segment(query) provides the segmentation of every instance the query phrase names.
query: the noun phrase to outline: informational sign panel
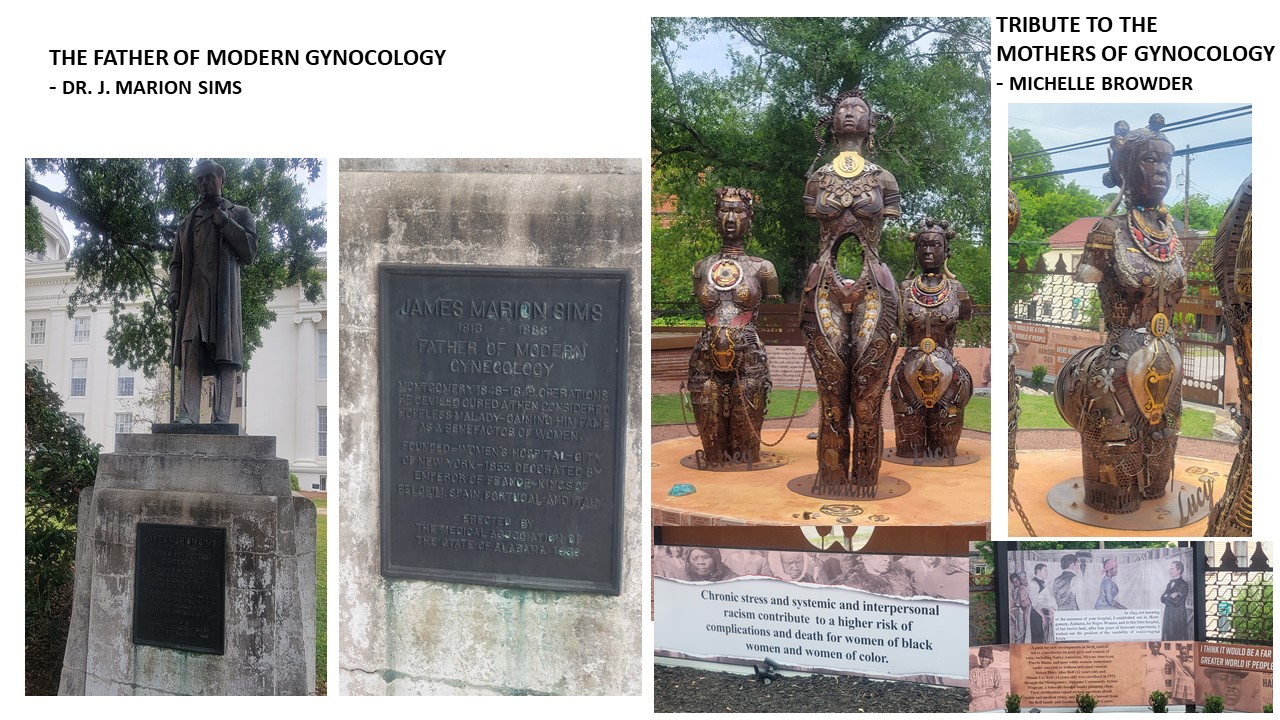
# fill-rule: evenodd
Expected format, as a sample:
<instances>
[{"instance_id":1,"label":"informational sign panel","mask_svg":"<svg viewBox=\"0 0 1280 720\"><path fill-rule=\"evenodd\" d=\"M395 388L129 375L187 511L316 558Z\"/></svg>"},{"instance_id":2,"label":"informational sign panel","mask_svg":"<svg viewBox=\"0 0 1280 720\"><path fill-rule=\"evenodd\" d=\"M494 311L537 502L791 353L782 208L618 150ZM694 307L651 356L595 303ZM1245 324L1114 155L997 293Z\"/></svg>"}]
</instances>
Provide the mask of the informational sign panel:
<instances>
[{"instance_id":1,"label":"informational sign panel","mask_svg":"<svg viewBox=\"0 0 1280 720\"><path fill-rule=\"evenodd\" d=\"M732 663L761 663L767 657L783 668L819 672L833 672L962 686L966 681L965 652L968 622L967 558L826 553L664 546L654 552L654 640L655 654Z\"/></svg>"},{"instance_id":2,"label":"informational sign panel","mask_svg":"<svg viewBox=\"0 0 1280 720\"><path fill-rule=\"evenodd\" d=\"M620 589L621 497L623 482L629 271L607 270L385 265L380 268L381 475L381 554L383 575L530 588L618 593Z\"/></svg>"},{"instance_id":3,"label":"informational sign panel","mask_svg":"<svg viewBox=\"0 0 1280 720\"><path fill-rule=\"evenodd\" d=\"M1009 614L1005 619L1010 643L1118 642L1129 641L1190 641L1193 636L1194 586L1184 577L1191 574L1191 547L1123 550L1030 550L1009 552L1007 585Z\"/></svg>"},{"instance_id":4,"label":"informational sign panel","mask_svg":"<svg viewBox=\"0 0 1280 720\"><path fill-rule=\"evenodd\" d=\"M144 523L136 525L136 551L132 642L203 653L223 655L225 622L226 528Z\"/></svg>"},{"instance_id":5,"label":"informational sign panel","mask_svg":"<svg viewBox=\"0 0 1280 720\"><path fill-rule=\"evenodd\" d=\"M1086 692L1094 696L1101 707L1147 706L1152 692L1165 692L1170 706L1192 704L1203 705L1208 695L1223 696L1226 709L1260 713L1264 704L1272 702L1272 651L1270 647L1189 642L1024 644L970 648L970 711L1001 709L1005 694L1018 693L1024 710L1030 708L1075 707L1077 694Z\"/></svg>"}]
</instances>

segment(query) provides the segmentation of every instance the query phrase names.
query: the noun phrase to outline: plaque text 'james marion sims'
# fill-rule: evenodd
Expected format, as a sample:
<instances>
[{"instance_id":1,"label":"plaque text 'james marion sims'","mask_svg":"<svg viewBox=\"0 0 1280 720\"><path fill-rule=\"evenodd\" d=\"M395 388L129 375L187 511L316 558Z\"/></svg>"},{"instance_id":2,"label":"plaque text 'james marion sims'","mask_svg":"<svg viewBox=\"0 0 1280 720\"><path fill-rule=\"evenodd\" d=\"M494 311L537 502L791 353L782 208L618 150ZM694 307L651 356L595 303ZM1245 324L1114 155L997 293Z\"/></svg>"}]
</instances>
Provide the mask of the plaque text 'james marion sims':
<instances>
[{"instance_id":1,"label":"plaque text 'james marion sims'","mask_svg":"<svg viewBox=\"0 0 1280 720\"><path fill-rule=\"evenodd\" d=\"M380 267L381 483L381 557L384 576L426 578L527 588L619 593L619 577L628 286L628 271L389 265Z\"/></svg>"},{"instance_id":2,"label":"plaque text 'james marion sims'","mask_svg":"<svg viewBox=\"0 0 1280 720\"><path fill-rule=\"evenodd\" d=\"M144 523L136 525L136 551L132 642L220 655L224 652L225 606L225 566L226 528Z\"/></svg>"}]
</instances>

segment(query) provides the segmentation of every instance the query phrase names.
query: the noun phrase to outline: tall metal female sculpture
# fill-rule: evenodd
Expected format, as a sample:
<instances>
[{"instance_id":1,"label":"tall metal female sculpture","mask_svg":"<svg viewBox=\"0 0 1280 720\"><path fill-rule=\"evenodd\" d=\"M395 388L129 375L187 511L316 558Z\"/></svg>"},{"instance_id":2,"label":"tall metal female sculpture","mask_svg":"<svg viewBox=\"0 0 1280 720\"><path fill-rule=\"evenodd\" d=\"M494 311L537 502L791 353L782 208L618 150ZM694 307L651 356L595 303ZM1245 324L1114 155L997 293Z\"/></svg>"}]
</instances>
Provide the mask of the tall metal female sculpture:
<instances>
[{"instance_id":1,"label":"tall metal female sculpture","mask_svg":"<svg viewBox=\"0 0 1280 720\"><path fill-rule=\"evenodd\" d=\"M706 463L712 466L758 462L760 458L760 432L771 386L766 353L755 326L755 312L763 298L778 299L778 277L770 261L746 255L744 248L753 217L753 195L748 189L723 187L716 190L716 226L723 243L719 253L702 259L693 266L693 288L707 324L690 357L689 389Z\"/></svg>"},{"instance_id":2,"label":"tall metal female sculpture","mask_svg":"<svg viewBox=\"0 0 1280 720\"><path fill-rule=\"evenodd\" d=\"M1106 329L1106 343L1078 352L1061 369L1055 389L1056 403L1061 416L1081 434L1086 505L1106 513L1128 513L1137 510L1143 499L1162 497L1171 481L1181 413L1181 353L1170 328L1170 318L1187 284L1171 217L1162 201L1169 187L1173 146L1160 131L1165 119L1155 113L1146 128L1130 131L1126 122L1117 122L1110 146L1110 171L1103 176L1107 187L1119 187L1128 211L1122 215L1107 214L1090 231L1075 277L1078 282L1097 283Z\"/></svg>"},{"instance_id":3,"label":"tall metal female sculpture","mask_svg":"<svg viewBox=\"0 0 1280 720\"><path fill-rule=\"evenodd\" d=\"M820 228L819 256L807 275L804 288L802 329L818 386L822 415L818 435L818 470L814 490L863 497L874 496L882 451L881 402L898 342L899 311L896 287L892 275L879 256L880 235L885 219L900 216L898 185L892 174L865 159L863 153L871 150L876 120L860 89L844 92L834 99L832 113L819 121L814 132L820 147L815 166L822 157L829 129L839 154L809 174L804 197L805 214L818 220ZM843 278L836 267L840 246L851 236L858 242L862 255L862 271L857 281ZM854 422L852 443L849 428L851 416Z\"/></svg>"},{"instance_id":4,"label":"tall metal female sculpture","mask_svg":"<svg viewBox=\"0 0 1280 720\"><path fill-rule=\"evenodd\" d=\"M950 254L949 243L957 233L946 222L929 218L924 221L920 230L911 236L921 274L902 281L899 292L905 333L908 347L894 375L890 397L893 407L897 456L919 462L926 457L944 458L953 464L963 425L965 407L973 393L972 377L953 355L956 325L972 316L972 302L965 288L945 267Z\"/></svg>"},{"instance_id":5,"label":"tall metal female sculpture","mask_svg":"<svg viewBox=\"0 0 1280 720\"><path fill-rule=\"evenodd\" d=\"M1223 314L1230 329L1239 381L1239 423L1241 431L1240 445L1227 480L1223 496L1211 511L1206 537L1248 537L1252 535L1252 437L1251 430L1252 408L1252 296L1251 277L1252 255L1252 195L1251 176L1244 181L1219 226L1215 240L1213 270L1220 294Z\"/></svg>"}]
</instances>

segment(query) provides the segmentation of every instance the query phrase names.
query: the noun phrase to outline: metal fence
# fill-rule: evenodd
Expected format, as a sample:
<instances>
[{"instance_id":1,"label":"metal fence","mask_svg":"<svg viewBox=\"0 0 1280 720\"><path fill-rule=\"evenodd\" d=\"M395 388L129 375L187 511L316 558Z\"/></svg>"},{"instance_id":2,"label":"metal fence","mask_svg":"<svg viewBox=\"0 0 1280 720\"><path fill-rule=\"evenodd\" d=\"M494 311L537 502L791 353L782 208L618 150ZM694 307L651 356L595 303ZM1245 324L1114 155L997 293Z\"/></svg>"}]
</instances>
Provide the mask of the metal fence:
<instances>
[{"instance_id":1,"label":"metal fence","mask_svg":"<svg viewBox=\"0 0 1280 720\"><path fill-rule=\"evenodd\" d=\"M1204 545L1206 555L1203 594L1205 606L1204 640L1270 646L1273 641L1273 570L1272 561L1261 542L1254 543L1251 551L1249 541L1235 542L1209 542Z\"/></svg>"}]
</instances>

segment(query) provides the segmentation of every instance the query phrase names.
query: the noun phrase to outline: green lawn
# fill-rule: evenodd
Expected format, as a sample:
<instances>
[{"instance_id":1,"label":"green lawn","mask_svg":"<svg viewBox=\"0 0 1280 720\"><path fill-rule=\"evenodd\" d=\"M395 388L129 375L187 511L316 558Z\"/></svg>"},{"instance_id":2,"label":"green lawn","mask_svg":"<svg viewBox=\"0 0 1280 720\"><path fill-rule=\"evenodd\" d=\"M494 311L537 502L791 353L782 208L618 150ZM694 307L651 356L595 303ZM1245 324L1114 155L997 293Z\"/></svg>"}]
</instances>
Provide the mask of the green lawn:
<instances>
[{"instance_id":1,"label":"green lawn","mask_svg":"<svg viewBox=\"0 0 1280 720\"><path fill-rule=\"evenodd\" d=\"M1019 402L1021 413L1018 426L1023 429L1048 429L1059 428L1066 429L1070 427L1058 413L1052 396L1021 395ZM1213 439L1214 414L1206 411L1191 409L1183 409L1180 436Z\"/></svg>"},{"instance_id":2,"label":"green lawn","mask_svg":"<svg viewBox=\"0 0 1280 720\"><path fill-rule=\"evenodd\" d=\"M690 425L695 425L692 410L686 406L683 417L680 405L680 394L652 395L652 425L681 424L686 416ZM989 433L991 426L990 414L991 410L990 397L973 397L967 407L965 417L965 428ZM780 390L771 393L767 416L771 419L788 417L795 403L795 390ZM802 391L797 415L805 415L817 400L816 391Z\"/></svg>"},{"instance_id":3,"label":"green lawn","mask_svg":"<svg viewBox=\"0 0 1280 720\"><path fill-rule=\"evenodd\" d=\"M686 406L683 413L680 406L681 394L652 395L651 408L653 425L677 424L684 423L686 416L690 426L695 424L692 409ZM796 390L776 390L771 392L766 417L770 419L789 417L796 401ZM795 414L803 416L817 400L816 391L801 391L800 402Z\"/></svg>"},{"instance_id":4,"label":"green lawn","mask_svg":"<svg viewBox=\"0 0 1280 720\"><path fill-rule=\"evenodd\" d=\"M317 515L316 564L316 671L317 694L327 694L327 515Z\"/></svg>"},{"instance_id":5,"label":"green lawn","mask_svg":"<svg viewBox=\"0 0 1280 720\"><path fill-rule=\"evenodd\" d=\"M319 509L327 509L327 497L322 497L320 498L313 498L312 501L315 506Z\"/></svg>"}]
</instances>

